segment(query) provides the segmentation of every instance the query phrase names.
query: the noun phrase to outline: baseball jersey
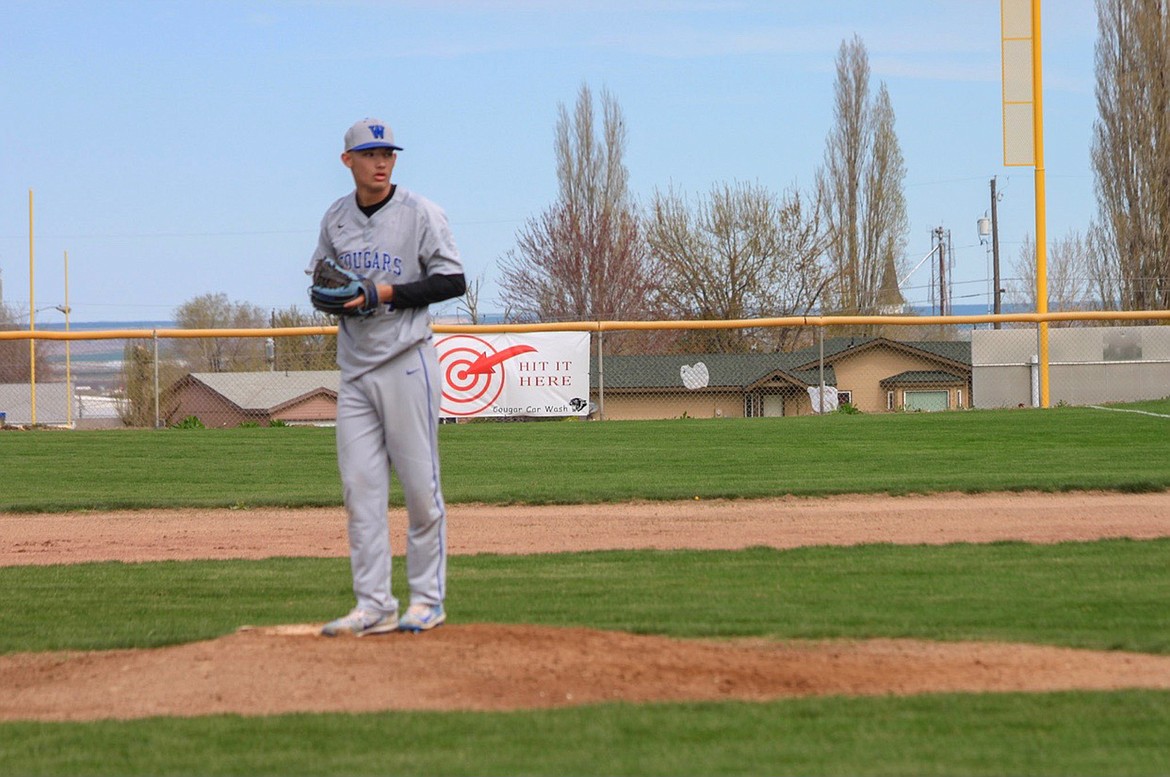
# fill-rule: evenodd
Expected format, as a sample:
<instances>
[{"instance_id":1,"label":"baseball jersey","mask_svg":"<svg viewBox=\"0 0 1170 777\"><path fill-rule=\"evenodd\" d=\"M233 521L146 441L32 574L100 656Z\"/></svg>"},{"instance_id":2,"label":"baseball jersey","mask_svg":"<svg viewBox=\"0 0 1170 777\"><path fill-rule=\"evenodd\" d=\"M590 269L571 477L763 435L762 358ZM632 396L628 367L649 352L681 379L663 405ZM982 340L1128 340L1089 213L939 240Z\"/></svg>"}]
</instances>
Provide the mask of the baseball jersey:
<instances>
[{"instance_id":1,"label":"baseball jersey","mask_svg":"<svg viewBox=\"0 0 1170 777\"><path fill-rule=\"evenodd\" d=\"M445 213L437 204L396 184L392 199L368 218L358 206L355 191L339 199L328 208L321 222L318 244L306 270L310 277L317 263L326 257L378 283L397 285L416 282L433 275L461 275L464 269ZM339 325L337 359L342 379L350 380L378 367L430 337L431 333L428 306L397 308L391 303L382 305L369 317L341 317Z\"/></svg>"}]
</instances>

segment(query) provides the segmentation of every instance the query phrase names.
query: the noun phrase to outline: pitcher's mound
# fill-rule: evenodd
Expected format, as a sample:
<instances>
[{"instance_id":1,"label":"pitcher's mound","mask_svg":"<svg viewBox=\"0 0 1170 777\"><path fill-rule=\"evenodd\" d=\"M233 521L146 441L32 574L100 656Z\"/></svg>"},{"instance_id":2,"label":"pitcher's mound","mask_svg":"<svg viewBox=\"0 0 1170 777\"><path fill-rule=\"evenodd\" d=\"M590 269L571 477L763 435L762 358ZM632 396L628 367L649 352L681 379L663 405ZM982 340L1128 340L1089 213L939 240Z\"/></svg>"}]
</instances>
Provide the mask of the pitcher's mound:
<instances>
[{"instance_id":1,"label":"pitcher's mound","mask_svg":"<svg viewBox=\"0 0 1170 777\"><path fill-rule=\"evenodd\" d=\"M1071 689L1170 688L1170 657L993 643L935 643L907 640L783 642L765 640L699 641L572 628L472 624L449 625L421 635L399 633L361 638L318 637L319 624L248 628L216 640L150 650L11 654L0 658L0 719L77 720L218 714L268 715L297 712L361 712L391 710L509 710L613 702L759 700L816 695L916 694L925 692L1046 691Z\"/></svg>"}]
</instances>

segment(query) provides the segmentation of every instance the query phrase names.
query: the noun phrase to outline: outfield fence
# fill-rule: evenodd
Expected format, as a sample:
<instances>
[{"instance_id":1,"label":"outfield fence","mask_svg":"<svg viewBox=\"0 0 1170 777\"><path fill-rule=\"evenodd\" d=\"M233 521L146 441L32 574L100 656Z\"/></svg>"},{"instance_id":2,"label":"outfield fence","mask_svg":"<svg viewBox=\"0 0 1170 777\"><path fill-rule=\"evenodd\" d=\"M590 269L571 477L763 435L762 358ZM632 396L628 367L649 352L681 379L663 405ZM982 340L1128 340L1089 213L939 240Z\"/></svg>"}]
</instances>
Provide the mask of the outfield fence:
<instances>
[{"instance_id":1,"label":"outfield fence","mask_svg":"<svg viewBox=\"0 0 1170 777\"><path fill-rule=\"evenodd\" d=\"M486 416L446 417L446 421L509 420L556 417L591 419L754 418L845 412L886 413L1088 404L1165 398L1170 392L1170 311L1144 311L948 316L797 317L732 321L576 322L482 325L435 323L436 339L463 334L489 344L491 336L508 335L516 342L550 333L582 333L589 378L562 388L571 399L571 412L532 413L522 405ZM93 331L0 330L0 422L9 426L134 427L331 424L336 416L335 326L234 330L137 329Z\"/></svg>"}]
</instances>

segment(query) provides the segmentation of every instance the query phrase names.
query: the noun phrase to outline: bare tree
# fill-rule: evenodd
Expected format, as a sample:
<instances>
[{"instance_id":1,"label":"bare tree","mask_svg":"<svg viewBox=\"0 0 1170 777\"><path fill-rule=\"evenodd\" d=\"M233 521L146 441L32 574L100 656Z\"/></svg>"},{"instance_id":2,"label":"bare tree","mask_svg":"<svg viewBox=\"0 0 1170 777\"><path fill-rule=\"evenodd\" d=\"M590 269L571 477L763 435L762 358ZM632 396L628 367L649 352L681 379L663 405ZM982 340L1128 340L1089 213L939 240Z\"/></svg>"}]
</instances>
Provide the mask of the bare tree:
<instances>
[{"instance_id":1,"label":"bare tree","mask_svg":"<svg viewBox=\"0 0 1170 777\"><path fill-rule=\"evenodd\" d=\"M705 319L736 319L807 314L817 303L827 277L822 259L827 243L819 200L808 202L795 190L780 198L757 184L714 185L707 198L692 205L675 191L655 193L648 236L659 280L662 309L669 316ZM789 345L798 332L780 329L755 331L717 329L693 331L686 346L694 350L745 351L753 348L777 351Z\"/></svg>"},{"instance_id":2,"label":"bare tree","mask_svg":"<svg viewBox=\"0 0 1170 777\"><path fill-rule=\"evenodd\" d=\"M626 319L644 316L653 286L649 269L648 253L639 218L628 192L628 173L623 161L627 134L619 105L608 92L601 92L602 124L598 132L592 95L587 85L582 86L572 115L562 103L559 109L555 148L560 189L558 200L540 215L529 220L518 234L517 247L506 255L502 263L502 301L518 320L598 319Z\"/></svg>"},{"instance_id":3,"label":"bare tree","mask_svg":"<svg viewBox=\"0 0 1170 777\"><path fill-rule=\"evenodd\" d=\"M118 416L124 425L134 427L153 427L156 419L156 398L158 405L158 416L160 420L173 414L177 403L174 394L165 390L176 382L183 374L182 368L175 361L160 358L156 369L154 349L139 342L131 342L125 344L121 369L122 386L117 398L116 405Z\"/></svg>"},{"instance_id":4,"label":"bare tree","mask_svg":"<svg viewBox=\"0 0 1170 777\"><path fill-rule=\"evenodd\" d=\"M1076 230L1070 230L1065 236L1050 242L1046 265L1048 308L1052 312L1087 310L1097 307L1095 296L1096 287L1091 279L1093 256L1089 240ZM1011 265L1012 277L1007 280L1006 288L1009 301L1026 309L1036 310L1037 274L1036 247L1030 236L1026 236L1019 253ZM1052 322L1052 326L1071 326L1074 322Z\"/></svg>"},{"instance_id":5,"label":"bare tree","mask_svg":"<svg viewBox=\"0 0 1170 777\"><path fill-rule=\"evenodd\" d=\"M205 338L180 338L175 340L175 351L190 371L220 372L258 370L265 365L264 341L257 337L209 337ZM225 294L203 294L180 305L175 314L176 323L182 329L263 328L265 320L264 312L258 307L247 303L231 303Z\"/></svg>"},{"instance_id":6,"label":"bare tree","mask_svg":"<svg viewBox=\"0 0 1170 777\"><path fill-rule=\"evenodd\" d=\"M1099 116L1095 124L1092 153L1101 232L1102 262L1117 268L1121 308L1134 310L1170 308L1170 4L1165 0L1097 0L1098 38L1096 49L1096 92Z\"/></svg>"},{"instance_id":7,"label":"bare tree","mask_svg":"<svg viewBox=\"0 0 1170 777\"><path fill-rule=\"evenodd\" d=\"M149 427L154 425L154 359L151 350L139 343L128 343L124 348L123 358L121 366L122 380L122 390L116 405L119 417L124 425L135 427Z\"/></svg>"},{"instance_id":8,"label":"bare tree","mask_svg":"<svg viewBox=\"0 0 1170 777\"><path fill-rule=\"evenodd\" d=\"M887 89L882 83L875 99L870 100L868 55L862 41L858 36L840 45L835 90L835 127L827 138L824 167L818 172L818 187L826 204L829 222L836 238L829 251L833 275L826 307L840 313L870 313L900 308L904 301L896 283L908 225L903 188L905 165L894 128L894 113Z\"/></svg>"},{"instance_id":9,"label":"bare tree","mask_svg":"<svg viewBox=\"0 0 1170 777\"><path fill-rule=\"evenodd\" d=\"M466 291L456 304L456 310L458 315L465 318L473 325L481 323L480 303L483 281L482 277L471 280L467 284Z\"/></svg>"},{"instance_id":10,"label":"bare tree","mask_svg":"<svg viewBox=\"0 0 1170 777\"><path fill-rule=\"evenodd\" d=\"M49 365L42 347L30 347L30 340L0 340L0 383L28 383L31 379L34 352L36 373L39 381L49 377ZM0 331L14 331L28 329L19 323L21 316L12 310L5 304L0 301Z\"/></svg>"}]
</instances>

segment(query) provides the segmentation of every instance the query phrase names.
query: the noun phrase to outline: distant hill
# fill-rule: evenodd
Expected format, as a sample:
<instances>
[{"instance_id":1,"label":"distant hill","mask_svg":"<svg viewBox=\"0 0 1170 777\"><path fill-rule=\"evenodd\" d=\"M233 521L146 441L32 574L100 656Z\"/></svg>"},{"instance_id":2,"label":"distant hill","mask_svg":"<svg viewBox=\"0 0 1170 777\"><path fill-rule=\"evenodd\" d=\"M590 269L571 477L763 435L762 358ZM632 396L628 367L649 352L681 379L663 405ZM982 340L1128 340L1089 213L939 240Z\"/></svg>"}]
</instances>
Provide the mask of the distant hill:
<instances>
[{"instance_id":1,"label":"distant hill","mask_svg":"<svg viewBox=\"0 0 1170 777\"><path fill-rule=\"evenodd\" d=\"M139 329L170 329L177 328L177 324L172 321L102 321L80 322L72 321L69 325L70 331L93 331ZM63 331L67 328L63 322L37 324L37 330L58 331Z\"/></svg>"}]
</instances>

